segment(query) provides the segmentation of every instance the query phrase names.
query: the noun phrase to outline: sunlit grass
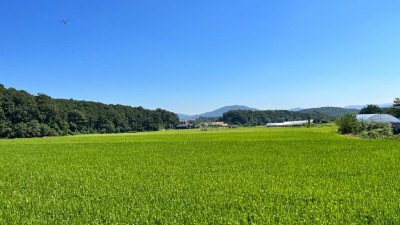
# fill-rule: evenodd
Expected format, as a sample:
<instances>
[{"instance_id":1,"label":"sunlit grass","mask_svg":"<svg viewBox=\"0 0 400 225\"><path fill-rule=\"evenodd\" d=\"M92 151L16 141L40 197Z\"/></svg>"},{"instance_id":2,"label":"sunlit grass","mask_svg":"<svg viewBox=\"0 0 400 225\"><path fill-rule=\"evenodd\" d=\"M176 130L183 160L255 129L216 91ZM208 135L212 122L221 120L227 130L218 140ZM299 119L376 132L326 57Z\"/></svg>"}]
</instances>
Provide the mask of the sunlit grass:
<instances>
[{"instance_id":1,"label":"sunlit grass","mask_svg":"<svg viewBox=\"0 0 400 225\"><path fill-rule=\"evenodd\" d=\"M364 140L344 137L335 133L335 126L318 128L285 128L223 129L208 131L191 130L185 131L171 131L110 135L87 135L64 137L29 139L0 140L0 224L18 223L81 224L106 223L167 224L198 223L202 224L255 223L259 224L272 223L319 223L367 223L400 224L400 140Z\"/></svg>"}]
</instances>

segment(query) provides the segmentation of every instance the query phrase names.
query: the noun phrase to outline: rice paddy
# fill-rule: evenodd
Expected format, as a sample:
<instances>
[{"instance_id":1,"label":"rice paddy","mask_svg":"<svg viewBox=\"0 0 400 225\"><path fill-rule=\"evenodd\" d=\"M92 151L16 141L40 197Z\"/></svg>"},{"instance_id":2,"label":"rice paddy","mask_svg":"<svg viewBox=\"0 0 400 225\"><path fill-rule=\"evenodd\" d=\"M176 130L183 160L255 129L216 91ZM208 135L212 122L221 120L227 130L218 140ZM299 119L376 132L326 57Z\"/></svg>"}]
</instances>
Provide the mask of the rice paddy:
<instances>
[{"instance_id":1,"label":"rice paddy","mask_svg":"<svg viewBox=\"0 0 400 225\"><path fill-rule=\"evenodd\" d=\"M335 126L313 128L251 128L204 131L194 130L105 135L88 135L47 138L0 140L0 224L238 224L366 224L370 223L389 224L400 224L400 140L364 140L337 135Z\"/></svg>"}]
</instances>

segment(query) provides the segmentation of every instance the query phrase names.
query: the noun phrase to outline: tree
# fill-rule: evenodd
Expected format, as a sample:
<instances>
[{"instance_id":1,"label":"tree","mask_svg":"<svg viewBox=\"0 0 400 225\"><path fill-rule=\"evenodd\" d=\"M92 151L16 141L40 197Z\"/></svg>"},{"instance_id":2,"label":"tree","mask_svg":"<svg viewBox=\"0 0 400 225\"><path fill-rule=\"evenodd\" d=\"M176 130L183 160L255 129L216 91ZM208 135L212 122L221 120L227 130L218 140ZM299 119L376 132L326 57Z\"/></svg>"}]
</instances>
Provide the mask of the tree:
<instances>
[{"instance_id":1,"label":"tree","mask_svg":"<svg viewBox=\"0 0 400 225\"><path fill-rule=\"evenodd\" d=\"M80 132L85 129L85 126L87 122L86 116L82 112L77 110L74 110L68 113L68 119L70 130L73 132Z\"/></svg>"},{"instance_id":2,"label":"tree","mask_svg":"<svg viewBox=\"0 0 400 225\"><path fill-rule=\"evenodd\" d=\"M395 98L393 107L391 109L390 107L389 113L395 117L400 118L400 98Z\"/></svg>"},{"instance_id":3,"label":"tree","mask_svg":"<svg viewBox=\"0 0 400 225\"><path fill-rule=\"evenodd\" d=\"M350 114L346 114L346 115L338 119L337 119L336 123L338 126L338 132L342 134L348 134L352 133L355 134L359 133L360 129L361 129L361 125L358 121L355 115Z\"/></svg>"},{"instance_id":4,"label":"tree","mask_svg":"<svg viewBox=\"0 0 400 225\"><path fill-rule=\"evenodd\" d=\"M34 96L24 91L20 91L12 88L6 88L0 84L0 138L30 137L51 136L81 133L105 133L158 130L165 128L174 128L179 122L178 116L174 113L162 109L152 110L145 109L141 107L134 107L119 105L110 105L94 102L69 100L63 99L54 99L44 94L39 94Z\"/></svg>"},{"instance_id":5,"label":"tree","mask_svg":"<svg viewBox=\"0 0 400 225\"><path fill-rule=\"evenodd\" d=\"M378 114L383 112L383 111L379 106L371 104L368 105L360 110L359 114Z\"/></svg>"}]
</instances>

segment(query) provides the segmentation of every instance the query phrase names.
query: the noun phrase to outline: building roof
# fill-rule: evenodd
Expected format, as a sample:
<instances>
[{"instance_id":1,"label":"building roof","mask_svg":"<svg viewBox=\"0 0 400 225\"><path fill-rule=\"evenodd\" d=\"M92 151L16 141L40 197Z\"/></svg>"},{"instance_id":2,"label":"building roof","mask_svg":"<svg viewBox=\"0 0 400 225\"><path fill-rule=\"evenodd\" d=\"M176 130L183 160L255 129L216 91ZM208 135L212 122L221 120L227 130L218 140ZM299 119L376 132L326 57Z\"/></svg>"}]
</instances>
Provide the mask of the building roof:
<instances>
[{"instance_id":1,"label":"building roof","mask_svg":"<svg viewBox=\"0 0 400 225\"><path fill-rule=\"evenodd\" d=\"M358 114L360 115L356 115L356 117L359 121L366 122L377 122L394 123L400 123L400 120L390 115L386 114Z\"/></svg>"}]
</instances>

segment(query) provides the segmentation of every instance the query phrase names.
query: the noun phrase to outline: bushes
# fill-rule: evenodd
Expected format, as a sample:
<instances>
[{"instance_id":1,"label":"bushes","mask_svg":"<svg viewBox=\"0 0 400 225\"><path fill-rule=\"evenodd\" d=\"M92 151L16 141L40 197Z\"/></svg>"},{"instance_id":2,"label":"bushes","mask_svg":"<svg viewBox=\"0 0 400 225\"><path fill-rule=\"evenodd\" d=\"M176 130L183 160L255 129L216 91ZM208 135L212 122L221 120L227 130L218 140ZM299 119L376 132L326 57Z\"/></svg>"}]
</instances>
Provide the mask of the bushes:
<instances>
[{"instance_id":1,"label":"bushes","mask_svg":"<svg viewBox=\"0 0 400 225\"><path fill-rule=\"evenodd\" d=\"M361 125L356 118L356 116L351 114L346 114L346 115L338 119L336 122L339 127L338 130L339 133L344 134L358 134L361 130Z\"/></svg>"},{"instance_id":2,"label":"bushes","mask_svg":"<svg viewBox=\"0 0 400 225\"><path fill-rule=\"evenodd\" d=\"M385 138L392 137L393 135L393 131L387 123L369 122L371 123L360 122L357 120L355 115L348 114L338 119L336 122L339 127L338 132L342 134L349 134L360 135L361 137L368 138Z\"/></svg>"}]
</instances>

